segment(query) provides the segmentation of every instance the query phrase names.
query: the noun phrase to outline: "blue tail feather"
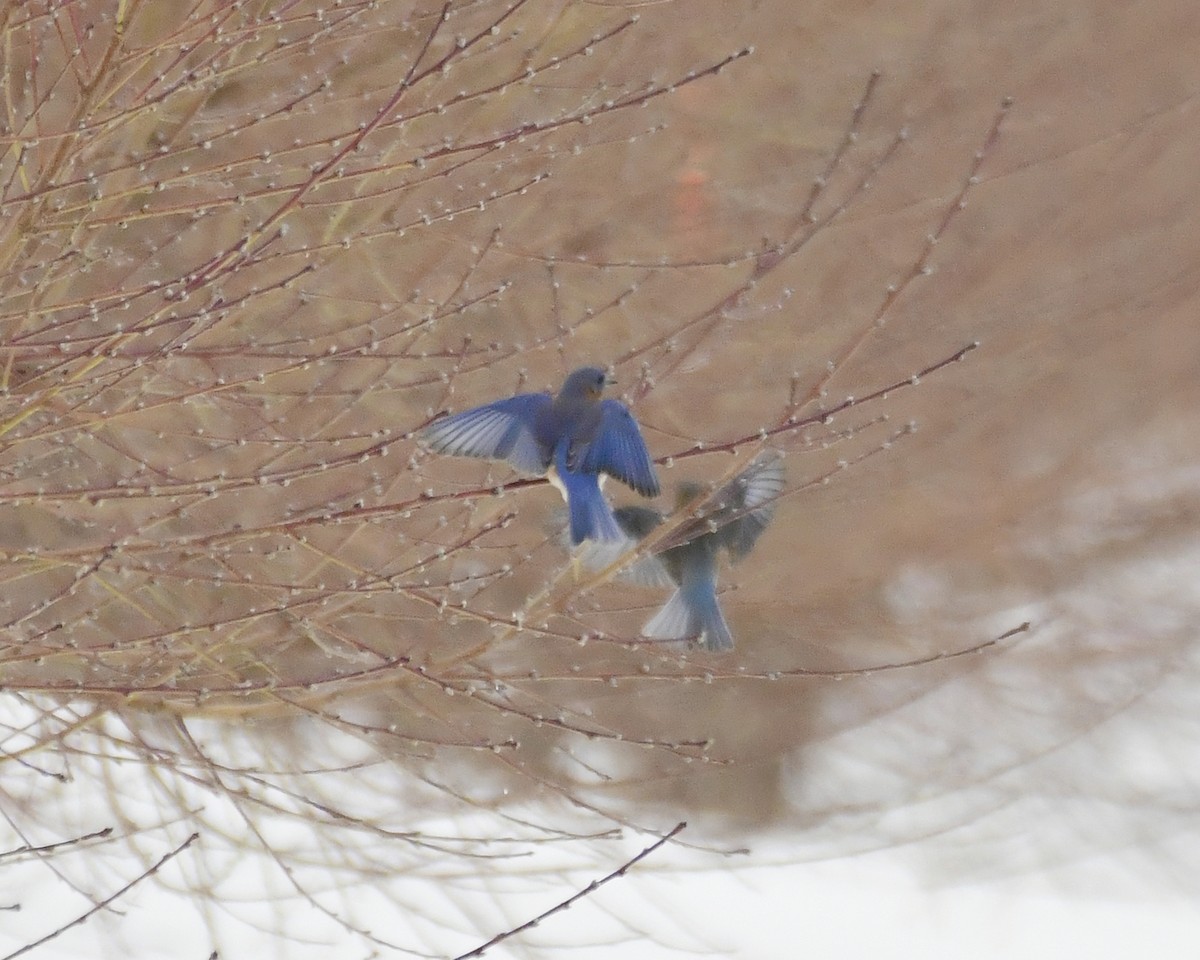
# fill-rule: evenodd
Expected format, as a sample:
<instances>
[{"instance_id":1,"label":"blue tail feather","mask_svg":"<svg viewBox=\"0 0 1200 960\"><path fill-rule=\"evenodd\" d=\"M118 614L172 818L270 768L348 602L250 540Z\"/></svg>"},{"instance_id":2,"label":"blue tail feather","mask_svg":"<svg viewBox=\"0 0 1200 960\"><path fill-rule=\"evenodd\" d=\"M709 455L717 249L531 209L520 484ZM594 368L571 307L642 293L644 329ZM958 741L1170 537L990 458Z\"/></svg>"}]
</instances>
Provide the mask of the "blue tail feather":
<instances>
[{"instance_id":1,"label":"blue tail feather","mask_svg":"<svg viewBox=\"0 0 1200 960\"><path fill-rule=\"evenodd\" d=\"M571 541L576 545L586 540L611 541L621 541L626 539L619 527L594 477L582 477L568 485L568 505L570 517Z\"/></svg>"},{"instance_id":2,"label":"blue tail feather","mask_svg":"<svg viewBox=\"0 0 1200 960\"><path fill-rule=\"evenodd\" d=\"M731 633L722 613L715 590L715 583L705 578L699 578L691 582L685 582L680 591L689 610L689 636L699 637L701 647L712 652L731 650L735 645Z\"/></svg>"},{"instance_id":3,"label":"blue tail feather","mask_svg":"<svg viewBox=\"0 0 1200 960\"><path fill-rule=\"evenodd\" d=\"M559 491L567 502L569 514L569 526L572 544L577 545L586 540L611 541L622 541L626 538L600 488L600 477L594 473L578 473L567 468L565 445L556 454L555 461L548 472L548 479Z\"/></svg>"},{"instance_id":4,"label":"blue tail feather","mask_svg":"<svg viewBox=\"0 0 1200 960\"><path fill-rule=\"evenodd\" d=\"M704 649L713 652L727 651L735 647L732 635L721 611L712 580L702 576L685 580L684 585L674 593L658 613L642 629L643 636L663 640L695 640Z\"/></svg>"}]
</instances>

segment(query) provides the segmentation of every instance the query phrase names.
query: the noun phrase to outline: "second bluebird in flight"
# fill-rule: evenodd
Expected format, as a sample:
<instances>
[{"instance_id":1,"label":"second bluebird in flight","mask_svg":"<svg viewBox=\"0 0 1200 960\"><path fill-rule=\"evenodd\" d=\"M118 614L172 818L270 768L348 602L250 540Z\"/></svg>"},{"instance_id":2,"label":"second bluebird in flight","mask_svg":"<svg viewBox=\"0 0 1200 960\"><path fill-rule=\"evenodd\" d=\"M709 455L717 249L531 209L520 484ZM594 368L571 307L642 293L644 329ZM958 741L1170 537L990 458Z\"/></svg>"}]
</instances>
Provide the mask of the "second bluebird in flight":
<instances>
[{"instance_id":1,"label":"second bluebird in flight","mask_svg":"<svg viewBox=\"0 0 1200 960\"><path fill-rule=\"evenodd\" d=\"M616 399L602 399L604 387L612 382L600 368L586 366L572 371L554 398L548 392L520 394L437 420L423 430L423 440L432 451L453 455L505 460L522 473L547 476L567 501L572 544L588 540L617 541L625 537L599 487L604 475L611 475L645 497L658 496L660 486L640 431L628 409Z\"/></svg>"},{"instance_id":2,"label":"second bluebird in flight","mask_svg":"<svg viewBox=\"0 0 1200 960\"><path fill-rule=\"evenodd\" d=\"M723 547L735 562L748 555L774 515L775 502L785 486L782 454L767 449L719 491L705 499L708 488L696 483L681 483L677 489L677 510L684 510L704 498L706 504L699 516L687 520L656 546L654 555L634 563L625 578L644 585L674 587L674 592L660 611L641 629L644 637L661 640L693 640L710 653L732 650L735 643L720 608L716 591L718 552ZM666 519L657 511L636 505L617 509L615 517L623 531L635 541L645 538Z\"/></svg>"}]
</instances>

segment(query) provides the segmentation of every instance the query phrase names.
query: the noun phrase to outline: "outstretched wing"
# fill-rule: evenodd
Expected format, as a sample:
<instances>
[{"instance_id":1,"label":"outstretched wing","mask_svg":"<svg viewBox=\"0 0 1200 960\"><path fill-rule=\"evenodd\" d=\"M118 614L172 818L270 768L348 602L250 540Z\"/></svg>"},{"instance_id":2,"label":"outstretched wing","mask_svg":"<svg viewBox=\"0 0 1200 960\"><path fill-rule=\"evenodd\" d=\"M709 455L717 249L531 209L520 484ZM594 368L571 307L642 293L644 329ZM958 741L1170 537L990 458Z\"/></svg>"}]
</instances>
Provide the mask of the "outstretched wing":
<instances>
[{"instance_id":1,"label":"outstretched wing","mask_svg":"<svg viewBox=\"0 0 1200 960\"><path fill-rule=\"evenodd\" d=\"M443 418L427 426L422 433L422 441L432 451L449 455L506 460L517 470L532 475L544 475L550 463L551 452L538 442L534 431L538 418L552 403L551 395L544 393L518 395Z\"/></svg>"},{"instance_id":2,"label":"outstretched wing","mask_svg":"<svg viewBox=\"0 0 1200 960\"><path fill-rule=\"evenodd\" d=\"M637 424L626 407L617 400L608 399L600 402L598 419L586 437L574 439L568 458L568 467L580 472L609 474L644 496L653 497L659 494L659 484L646 447Z\"/></svg>"},{"instance_id":3,"label":"outstretched wing","mask_svg":"<svg viewBox=\"0 0 1200 960\"><path fill-rule=\"evenodd\" d=\"M773 517L776 500L784 488L783 454L768 449L757 457L741 472L720 489L706 495L697 484L694 492L681 484L681 493L687 503L701 502L699 515L684 521L660 543L659 549L664 551L708 537L714 550L722 546L727 548L733 561L739 560L748 554Z\"/></svg>"},{"instance_id":4,"label":"outstretched wing","mask_svg":"<svg viewBox=\"0 0 1200 960\"><path fill-rule=\"evenodd\" d=\"M716 499L725 505L719 515L713 518L720 525L722 514L731 518L718 532L721 544L727 548L732 559L738 561L749 553L773 517L777 499L784 489L785 478L782 454L770 449L761 454L723 489Z\"/></svg>"},{"instance_id":5,"label":"outstretched wing","mask_svg":"<svg viewBox=\"0 0 1200 960\"><path fill-rule=\"evenodd\" d=\"M610 547L608 552L594 551L584 562L602 568L616 561L621 554L631 549L663 522L663 516L657 511L646 507L630 505L614 510L614 516L620 529L631 539L627 542ZM659 556L643 556L616 575L618 581L645 587L660 588L673 588L677 586L666 565Z\"/></svg>"}]
</instances>

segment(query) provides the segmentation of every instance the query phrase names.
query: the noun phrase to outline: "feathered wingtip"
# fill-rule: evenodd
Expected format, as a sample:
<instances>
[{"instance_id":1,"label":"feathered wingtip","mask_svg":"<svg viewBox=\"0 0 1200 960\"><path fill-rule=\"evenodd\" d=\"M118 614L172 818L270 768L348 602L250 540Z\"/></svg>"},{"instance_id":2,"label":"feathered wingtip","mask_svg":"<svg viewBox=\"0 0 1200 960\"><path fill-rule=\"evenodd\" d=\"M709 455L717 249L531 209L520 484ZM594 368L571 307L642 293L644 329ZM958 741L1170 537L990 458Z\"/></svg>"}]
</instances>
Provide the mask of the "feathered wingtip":
<instances>
[{"instance_id":1,"label":"feathered wingtip","mask_svg":"<svg viewBox=\"0 0 1200 960\"><path fill-rule=\"evenodd\" d=\"M723 544L734 561L744 558L752 549L773 518L779 497L783 492L786 479L782 452L768 448L758 455L727 487L728 494L725 498L736 517L719 532Z\"/></svg>"},{"instance_id":2,"label":"feathered wingtip","mask_svg":"<svg viewBox=\"0 0 1200 960\"><path fill-rule=\"evenodd\" d=\"M613 578L618 582L647 588L664 589L674 588L675 584L663 563L656 556L643 556L623 567ZM627 537L618 541L587 541L579 547L577 555L584 568L590 571L598 571L606 569L634 550L639 543L635 540Z\"/></svg>"},{"instance_id":3,"label":"feathered wingtip","mask_svg":"<svg viewBox=\"0 0 1200 960\"><path fill-rule=\"evenodd\" d=\"M660 550L666 550L710 536L717 547L727 547L732 560L739 560L749 553L773 517L777 499L783 491L785 483L783 455L773 448L762 452L731 480L714 492L700 484L682 482L679 486L678 509L686 510L699 499L703 501L700 513L680 525L660 543Z\"/></svg>"},{"instance_id":4,"label":"feathered wingtip","mask_svg":"<svg viewBox=\"0 0 1200 960\"><path fill-rule=\"evenodd\" d=\"M534 430L537 417L551 402L546 394L524 394L436 419L422 430L418 438L427 449L440 454L507 461L520 472L533 475L544 475L549 465L549 451L538 442Z\"/></svg>"},{"instance_id":5,"label":"feathered wingtip","mask_svg":"<svg viewBox=\"0 0 1200 960\"><path fill-rule=\"evenodd\" d=\"M661 523L661 516L656 511L641 507L623 507L614 512L615 519L621 529L621 537L616 539L588 539L578 544L572 543L568 512L565 507L554 511L547 524L547 531L555 536L563 548L574 553L575 557L585 570L596 572L606 569L637 548L643 534L635 534L628 525L630 511L641 511L651 514ZM618 582L649 588L672 589L676 586L663 563L656 556L643 556L624 567L613 578Z\"/></svg>"}]
</instances>

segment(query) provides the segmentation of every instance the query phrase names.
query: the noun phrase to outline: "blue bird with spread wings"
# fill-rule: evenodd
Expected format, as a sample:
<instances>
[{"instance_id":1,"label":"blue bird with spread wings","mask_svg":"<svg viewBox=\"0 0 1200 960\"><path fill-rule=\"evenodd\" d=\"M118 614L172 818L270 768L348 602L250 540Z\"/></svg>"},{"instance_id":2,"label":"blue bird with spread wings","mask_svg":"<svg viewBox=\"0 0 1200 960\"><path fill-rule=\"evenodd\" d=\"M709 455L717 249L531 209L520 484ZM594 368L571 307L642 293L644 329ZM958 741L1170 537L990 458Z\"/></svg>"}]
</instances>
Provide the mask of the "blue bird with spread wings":
<instances>
[{"instance_id":1,"label":"blue bird with spread wings","mask_svg":"<svg viewBox=\"0 0 1200 960\"><path fill-rule=\"evenodd\" d=\"M612 382L601 368L584 367L571 371L556 397L546 393L521 394L433 421L421 434L427 448L443 454L505 460L521 473L547 477L559 490L568 504L570 537L574 545L586 540L617 541L625 538L599 486L606 475L612 476L644 496L653 497L659 494L659 483L639 429L628 409L616 399L602 399L604 387Z\"/></svg>"},{"instance_id":2,"label":"blue bird with spread wings","mask_svg":"<svg viewBox=\"0 0 1200 960\"><path fill-rule=\"evenodd\" d=\"M734 648L734 640L720 608L716 591L718 553L723 547L735 563L747 556L769 524L785 482L782 454L767 449L720 490L710 494L707 487L694 483L678 484L676 511L695 510L697 514L688 518L656 544L652 555L635 562L621 577L641 585L674 588L674 592L659 612L640 631L644 637L667 641L693 641L709 652L724 652ZM614 517L624 533L634 542L645 538L667 519L660 513L644 506L626 506L617 510ZM594 566L612 561L611 548L594 550L585 561Z\"/></svg>"}]
</instances>

